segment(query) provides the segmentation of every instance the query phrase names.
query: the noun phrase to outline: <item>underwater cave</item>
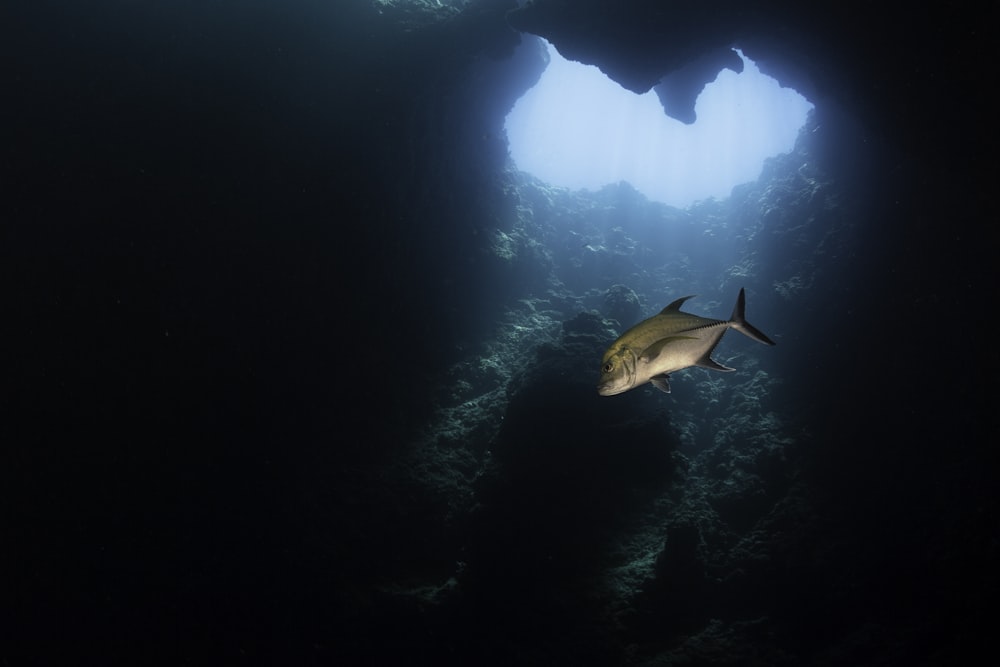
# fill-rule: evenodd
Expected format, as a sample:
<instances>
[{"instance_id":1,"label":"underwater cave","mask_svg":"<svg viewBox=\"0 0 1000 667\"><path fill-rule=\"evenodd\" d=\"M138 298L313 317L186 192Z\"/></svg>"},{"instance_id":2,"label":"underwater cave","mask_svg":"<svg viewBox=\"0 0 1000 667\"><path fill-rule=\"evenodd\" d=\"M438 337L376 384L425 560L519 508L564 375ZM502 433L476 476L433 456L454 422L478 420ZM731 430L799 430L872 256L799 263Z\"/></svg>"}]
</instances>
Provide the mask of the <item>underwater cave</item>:
<instances>
[{"instance_id":1,"label":"underwater cave","mask_svg":"<svg viewBox=\"0 0 1000 667\"><path fill-rule=\"evenodd\" d=\"M179 662L370 665L940 665L967 662L987 646L995 615L981 612L996 595L997 455L989 437L986 374L998 360L986 337L995 281L989 253L989 145L981 83L992 63L978 10L956 10L950 22L914 6L859 15L843 3L666 3L649 0L313 0L148 4L42 0L7 11L3 23L7 132L0 163L7 332L3 477L4 608L10 631L0 661L11 664ZM675 364L625 392L598 395L608 347L690 294L655 349L678 350ZM597 126L616 112L560 90L552 108L516 108L556 59L643 103L665 124L633 140L637 116ZM750 125L751 98L714 96L742 70L798 105L765 107ZM782 143L736 171L738 146L757 144L768 127L783 130ZM544 162L601 176L573 181L526 165L532 152ZM695 131L717 111L730 119L698 144L666 131ZM705 175L731 179L702 187ZM540 146L558 132L565 144Z\"/></svg>"}]
</instances>

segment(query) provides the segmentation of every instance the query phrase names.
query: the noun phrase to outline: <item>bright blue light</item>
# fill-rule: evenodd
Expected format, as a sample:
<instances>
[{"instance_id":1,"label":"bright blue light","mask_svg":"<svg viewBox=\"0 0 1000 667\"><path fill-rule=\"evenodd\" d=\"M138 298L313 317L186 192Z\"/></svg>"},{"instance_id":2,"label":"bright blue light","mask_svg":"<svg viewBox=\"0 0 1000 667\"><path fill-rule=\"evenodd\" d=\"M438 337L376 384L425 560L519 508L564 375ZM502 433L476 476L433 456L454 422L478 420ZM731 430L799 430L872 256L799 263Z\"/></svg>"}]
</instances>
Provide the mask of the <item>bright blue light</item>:
<instances>
[{"instance_id":1,"label":"bright blue light","mask_svg":"<svg viewBox=\"0 0 1000 667\"><path fill-rule=\"evenodd\" d=\"M638 96L605 77L597 68L566 60L549 44L551 62L537 85L520 98L505 121L511 155L517 167L555 186L595 190L624 179L651 199L682 208L702 199L728 197L733 186L758 179L764 159L790 150L812 104L792 89L781 88L776 81L760 73L755 64L744 57L745 69L740 75L725 69L714 82L707 85L696 102L697 122L689 126L666 116L654 92Z\"/></svg>"}]
</instances>

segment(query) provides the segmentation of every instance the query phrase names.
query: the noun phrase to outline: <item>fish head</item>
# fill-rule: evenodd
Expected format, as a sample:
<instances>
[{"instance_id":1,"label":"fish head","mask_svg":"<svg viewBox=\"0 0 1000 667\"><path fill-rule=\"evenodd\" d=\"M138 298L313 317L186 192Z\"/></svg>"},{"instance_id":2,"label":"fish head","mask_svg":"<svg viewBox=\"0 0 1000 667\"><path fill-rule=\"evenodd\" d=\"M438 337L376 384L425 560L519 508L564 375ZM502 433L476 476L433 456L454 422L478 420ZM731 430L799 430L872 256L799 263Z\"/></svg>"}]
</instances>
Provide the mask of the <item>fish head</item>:
<instances>
[{"instance_id":1,"label":"fish head","mask_svg":"<svg viewBox=\"0 0 1000 667\"><path fill-rule=\"evenodd\" d=\"M614 346L605 353L602 363L600 379L597 388L599 395L608 396L622 393L634 387L636 379L636 355L629 347Z\"/></svg>"}]
</instances>

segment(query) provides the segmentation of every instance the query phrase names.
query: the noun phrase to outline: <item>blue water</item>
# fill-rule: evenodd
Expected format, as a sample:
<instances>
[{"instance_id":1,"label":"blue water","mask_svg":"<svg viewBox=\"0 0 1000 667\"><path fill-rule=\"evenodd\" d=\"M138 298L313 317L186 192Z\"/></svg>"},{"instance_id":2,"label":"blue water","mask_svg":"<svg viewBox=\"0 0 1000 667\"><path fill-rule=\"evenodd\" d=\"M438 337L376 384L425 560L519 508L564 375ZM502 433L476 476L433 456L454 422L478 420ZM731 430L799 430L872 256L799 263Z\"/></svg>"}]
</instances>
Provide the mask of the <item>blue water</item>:
<instances>
[{"instance_id":1,"label":"blue water","mask_svg":"<svg viewBox=\"0 0 1000 667\"><path fill-rule=\"evenodd\" d=\"M518 19L511 1L73 2L39 0L0 9L3 140L0 145L0 274L3 293L0 444L0 664L866 665L963 664L991 638L996 592L996 452L990 427L994 283L987 131L979 128L982 40L971 20L957 33L924 15L850 16L840 6L749 8L735 16L679 7L634 17L619 3L538 2ZM503 120L545 65L511 25L526 21L564 51L583 50L624 81L657 78L664 63L738 32L742 50L771 76L809 86L815 109L791 151L763 163L760 175L720 196L677 209L651 201L626 182L584 192L560 188L519 171L510 156ZM673 374L670 395L646 386L609 398L596 394L602 353L623 330L683 296L694 315L725 320L745 287L748 320L778 343L772 348L728 332L712 355L734 373L692 368Z\"/></svg>"}]
</instances>

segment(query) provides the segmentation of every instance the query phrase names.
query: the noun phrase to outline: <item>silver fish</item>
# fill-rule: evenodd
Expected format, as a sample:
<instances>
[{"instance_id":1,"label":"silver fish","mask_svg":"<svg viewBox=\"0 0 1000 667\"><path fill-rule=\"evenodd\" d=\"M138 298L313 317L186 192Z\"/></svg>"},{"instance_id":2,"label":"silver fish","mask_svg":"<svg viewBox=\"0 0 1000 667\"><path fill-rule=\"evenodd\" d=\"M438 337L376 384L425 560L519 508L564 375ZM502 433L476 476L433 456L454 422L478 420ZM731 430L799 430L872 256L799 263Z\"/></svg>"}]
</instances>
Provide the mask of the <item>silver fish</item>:
<instances>
[{"instance_id":1,"label":"silver fish","mask_svg":"<svg viewBox=\"0 0 1000 667\"><path fill-rule=\"evenodd\" d=\"M603 356L600 380L597 388L600 395L607 396L622 393L648 382L661 391L669 393L669 374L688 367L697 366L726 372L735 370L712 360L711 354L727 330L732 328L763 344L772 345L776 343L745 320L745 290L741 288L732 316L728 321L706 318L680 311L680 306L692 296L680 298L669 305L658 314L630 328L610 346Z\"/></svg>"}]
</instances>

